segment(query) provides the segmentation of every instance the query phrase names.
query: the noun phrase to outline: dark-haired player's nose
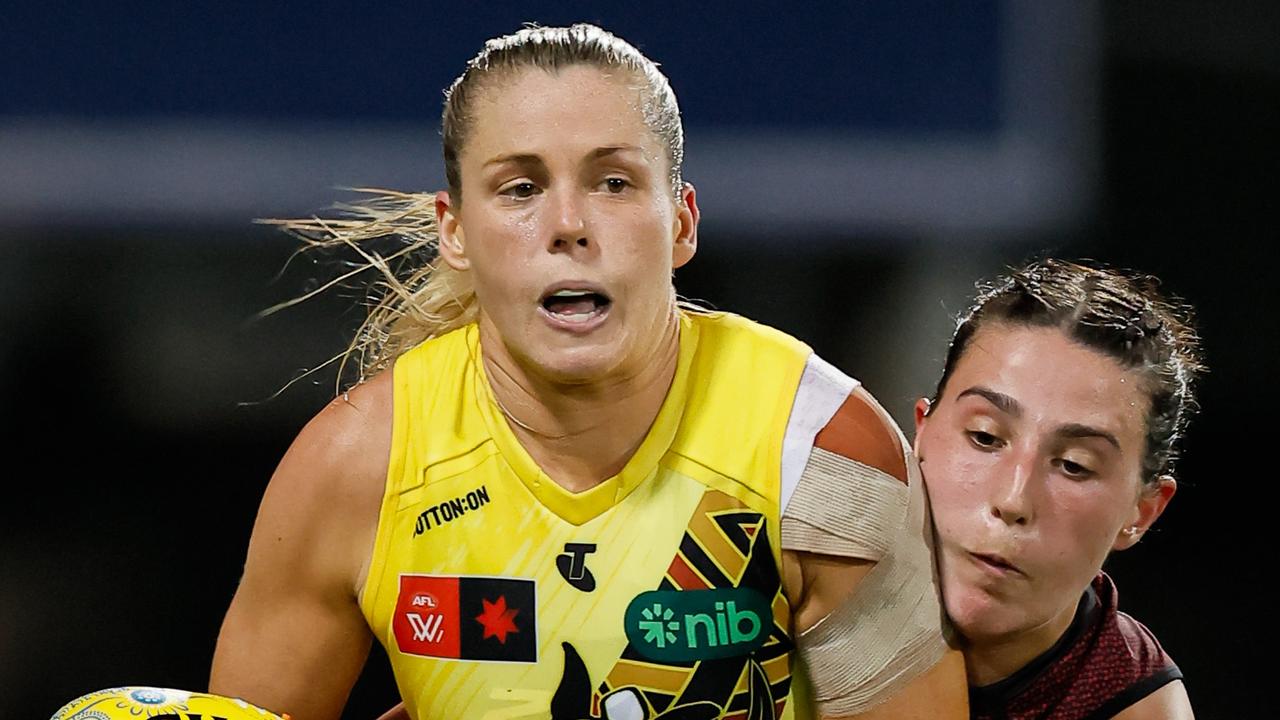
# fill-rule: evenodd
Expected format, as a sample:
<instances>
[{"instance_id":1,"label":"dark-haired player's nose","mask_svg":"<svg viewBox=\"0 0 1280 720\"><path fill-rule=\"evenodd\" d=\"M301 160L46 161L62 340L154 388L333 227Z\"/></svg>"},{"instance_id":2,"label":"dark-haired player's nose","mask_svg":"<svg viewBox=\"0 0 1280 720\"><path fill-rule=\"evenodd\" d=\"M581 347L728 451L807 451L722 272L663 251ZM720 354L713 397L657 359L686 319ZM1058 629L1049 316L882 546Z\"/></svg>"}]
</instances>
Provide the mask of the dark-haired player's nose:
<instances>
[{"instance_id":1,"label":"dark-haired player's nose","mask_svg":"<svg viewBox=\"0 0 1280 720\"><path fill-rule=\"evenodd\" d=\"M990 484L990 514L1008 526L1026 526L1034 520L1034 504L1032 496L1032 486L1035 481L1035 467L1033 457L1019 458L1014 457L1009 460Z\"/></svg>"}]
</instances>

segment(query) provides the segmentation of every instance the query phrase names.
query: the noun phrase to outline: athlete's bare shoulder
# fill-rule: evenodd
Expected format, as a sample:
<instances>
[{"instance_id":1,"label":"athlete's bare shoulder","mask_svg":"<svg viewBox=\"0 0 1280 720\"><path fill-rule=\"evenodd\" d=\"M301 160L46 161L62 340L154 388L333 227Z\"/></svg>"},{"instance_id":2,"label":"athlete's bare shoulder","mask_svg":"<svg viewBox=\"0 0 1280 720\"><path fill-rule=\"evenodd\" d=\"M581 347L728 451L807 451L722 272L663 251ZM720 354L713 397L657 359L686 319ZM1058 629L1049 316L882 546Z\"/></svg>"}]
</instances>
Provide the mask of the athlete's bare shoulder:
<instances>
[{"instance_id":1,"label":"athlete's bare shoulder","mask_svg":"<svg viewBox=\"0 0 1280 720\"><path fill-rule=\"evenodd\" d=\"M828 423L817 435L814 442L815 446L879 470L905 483L907 476L903 447L898 437L898 430L872 395L860 385L853 390Z\"/></svg>"},{"instance_id":2,"label":"athlete's bare shoulder","mask_svg":"<svg viewBox=\"0 0 1280 720\"><path fill-rule=\"evenodd\" d=\"M376 528L389 460L393 417L393 373L385 371L330 401L300 432L277 467L265 494L251 545L251 565L253 545L277 538L283 543L294 542L293 552L317 551L317 562L328 566L330 579L340 578L344 589L355 593L361 585Z\"/></svg>"},{"instance_id":3,"label":"athlete's bare shoulder","mask_svg":"<svg viewBox=\"0 0 1280 720\"><path fill-rule=\"evenodd\" d=\"M245 698L267 708L288 710L300 717L336 717L366 658L371 639L357 600L376 531L389 453L393 411L391 373L385 373L331 401L301 431L278 466L266 489L250 541L244 574L220 632L210 680L213 692Z\"/></svg>"},{"instance_id":4,"label":"athlete's bare shoulder","mask_svg":"<svg viewBox=\"0 0 1280 720\"><path fill-rule=\"evenodd\" d=\"M316 469L345 486L346 491L362 493L372 479L379 493L386 475L390 449L394 409L393 386L393 372L384 371L331 400L303 429L286 456L286 462L296 450L302 451L296 460L309 465L317 465Z\"/></svg>"}]
</instances>

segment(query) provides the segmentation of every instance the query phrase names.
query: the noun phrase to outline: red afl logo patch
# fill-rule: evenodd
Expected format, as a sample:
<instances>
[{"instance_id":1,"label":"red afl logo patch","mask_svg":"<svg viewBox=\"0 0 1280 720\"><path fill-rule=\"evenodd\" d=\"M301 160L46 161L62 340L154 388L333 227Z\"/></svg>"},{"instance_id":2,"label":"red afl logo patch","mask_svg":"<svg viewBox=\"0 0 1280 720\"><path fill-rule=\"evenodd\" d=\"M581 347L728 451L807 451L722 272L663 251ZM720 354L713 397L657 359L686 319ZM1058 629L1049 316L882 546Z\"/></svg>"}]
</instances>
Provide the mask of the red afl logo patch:
<instances>
[{"instance_id":1,"label":"red afl logo patch","mask_svg":"<svg viewBox=\"0 0 1280 720\"><path fill-rule=\"evenodd\" d=\"M410 575L400 575L400 588L391 624L396 647L402 654L447 659L510 662L537 662L537 632L535 582L529 579L495 577Z\"/></svg>"}]
</instances>

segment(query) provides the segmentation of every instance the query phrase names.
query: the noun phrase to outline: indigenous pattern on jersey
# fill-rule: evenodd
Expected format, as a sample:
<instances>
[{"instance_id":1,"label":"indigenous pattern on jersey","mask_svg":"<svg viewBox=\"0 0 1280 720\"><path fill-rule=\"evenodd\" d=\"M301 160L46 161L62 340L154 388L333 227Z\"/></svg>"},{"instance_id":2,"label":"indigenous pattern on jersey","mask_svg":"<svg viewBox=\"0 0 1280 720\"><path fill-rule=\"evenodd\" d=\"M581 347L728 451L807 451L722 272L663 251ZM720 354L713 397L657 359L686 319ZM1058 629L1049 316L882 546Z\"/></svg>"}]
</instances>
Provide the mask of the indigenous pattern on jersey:
<instances>
[{"instance_id":1,"label":"indigenous pattern on jersey","mask_svg":"<svg viewBox=\"0 0 1280 720\"><path fill-rule=\"evenodd\" d=\"M970 688L971 717L978 720L1102 720L1112 717L1169 683L1182 678L1180 671L1147 628L1126 614L1117 610L1118 594L1112 580L1101 572L1083 596L1071 626L1055 646L1009 678L988 686Z\"/></svg>"},{"instance_id":2,"label":"indigenous pattern on jersey","mask_svg":"<svg viewBox=\"0 0 1280 720\"><path fill-rule=\"evenodd\" d=\"M519 443L490 393L474 325L425 343L401 357L395 367L395 415L389 473L368 578L361 594L361 609L389 656L406 709L415 719L731 718L741 720L811 717L809 698L793 646L790 607L781 589L778 530L785 486L793 489L818 433L856 385L788 336L727 313L681 317L679 356L673 384L641 446L617 475L582 493L569 493L545 475Z\"/></svg>"}]
</instances>

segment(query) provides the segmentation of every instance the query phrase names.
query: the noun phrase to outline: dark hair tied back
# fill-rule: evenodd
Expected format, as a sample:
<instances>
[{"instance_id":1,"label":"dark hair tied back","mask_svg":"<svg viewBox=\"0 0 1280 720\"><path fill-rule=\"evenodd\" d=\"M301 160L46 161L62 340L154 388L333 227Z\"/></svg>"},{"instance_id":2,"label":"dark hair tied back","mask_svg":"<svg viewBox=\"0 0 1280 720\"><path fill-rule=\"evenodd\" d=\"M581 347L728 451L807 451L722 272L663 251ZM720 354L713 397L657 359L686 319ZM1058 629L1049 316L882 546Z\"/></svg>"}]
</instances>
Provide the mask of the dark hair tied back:
<instances>
[{"instance_id":1,"label":"dark hair tied back","mask_svg":"<svg viewBox=\"0 0 1280 720\"><path fill-rule=\"evenodd\" d=\"M1196 407L1193 384L1197 375L1203 372L1199 339L1194 328L1192 308L1175 297L1162 294L1157 278L1092 263L1047 259L1026 265L980 286L980 292L973 305L959 318L934 400L941 398L948 380L972 338L982 326L991 323L1057 328L1074 341L1111 358L1143 377L1151 404L1148 410L1143 475L1146 482L1172 472L1178 443Z\"/></svg>"}]
</instances>

